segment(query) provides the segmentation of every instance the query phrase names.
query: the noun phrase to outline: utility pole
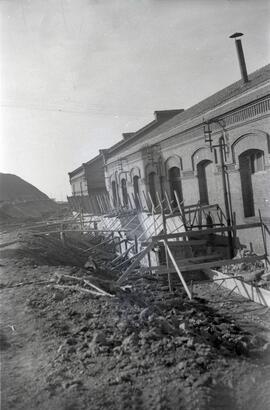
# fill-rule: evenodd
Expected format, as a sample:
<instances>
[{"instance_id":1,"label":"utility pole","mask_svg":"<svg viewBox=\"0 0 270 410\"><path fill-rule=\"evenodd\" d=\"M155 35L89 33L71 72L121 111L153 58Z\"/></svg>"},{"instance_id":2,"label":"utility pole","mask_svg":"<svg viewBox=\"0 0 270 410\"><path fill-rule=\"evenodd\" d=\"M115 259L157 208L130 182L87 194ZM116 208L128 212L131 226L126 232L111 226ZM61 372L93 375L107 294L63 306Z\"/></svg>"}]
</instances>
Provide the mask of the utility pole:
<instances>
[{"instance_id":1,"label":"utility pole","mask_svg":"<svg viewBox=\"0 0 270 410\"><path fill-rule=\"evenodd\" d=\"M230 191L228 183L228 179L226 161L226 145L223 134L219 139L219 144L212 145L213 141L211 137L212 131L210 127L210 123L216 123L223 128L224 132L224 128L217 119L212 121L209 121L204 124L204 128L205 142L210 144L210 149L212 153L214 148L219 148L221 168L222 183L224 199L224 203L226 216L227 225L230 229L232 227L232 215L231 204ZM232 233L229 229L228 234L228 238L230 258L232 259L234 256L234 247Z\"/></svg>"}]
</instances>

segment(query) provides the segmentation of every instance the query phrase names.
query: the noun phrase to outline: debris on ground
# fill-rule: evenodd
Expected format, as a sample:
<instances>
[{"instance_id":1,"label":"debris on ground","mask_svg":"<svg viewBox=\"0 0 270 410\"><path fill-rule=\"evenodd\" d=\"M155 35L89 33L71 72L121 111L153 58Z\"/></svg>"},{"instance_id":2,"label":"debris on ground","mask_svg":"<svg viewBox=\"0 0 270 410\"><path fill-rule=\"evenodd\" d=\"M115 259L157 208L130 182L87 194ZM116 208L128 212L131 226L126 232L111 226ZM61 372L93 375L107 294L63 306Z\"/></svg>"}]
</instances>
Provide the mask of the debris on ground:
<instances>
[{"instance_id":1,"label":"debris on ground","mask_svg":"<svg viewBox=\"0 0 270 410\"><path fill-rule=\"evenodd\" d=\"M244 399L240 392L243 387L241 383L253 374L256 364L270 356L269 341L240 326L229 310L222 314L204 298L196 297L191 302L181 287L170 294L164 282L146 272L130 275L128 284L122 287L116 283L120 273L110 268L108 255L116 256L113 246L109 243L99 246L102 240L75 232L66 237L64 244L57 234L43 235L22 232L18 243L0 249L1 258L11 276L4 277L1 292L17 292L16 304L21 291L24 296L19 309L34 318L31 323L32 329L26 343L32 343L39 334L40 342L37 355L39 365L36 372L35 392L29 397L24 392L18 400L19 386L13 387L11 382L6 389L10 392L6 400L11 408L18 410L22 408L44 409L43 403L52 410L78 409L82 410L121 409L168 409L183 408L189 410L217 410L221 400L229 409L257 408L252 406L252 396L258 385L266 390L265 385L266 379L263 374L255 378L256 383L248 381L249 391ZM7 321L14 338L20 331L20 321ZM30 388L24 378L21 389L25 391ZM10 360L9 346L6 341L6 361ZM13 354L16 358L19 347L15 346ZM44 358L39 357L44 349Z\"/></svg>"},{"instance_id":2,"label":"debris on ground","mask_svg":"<svg viewBox=\"0 0 270 410\"><path fill-rule=\"evenodd\" d=\"M223 266L221 269L222 273L234 276L236 276L241 279L245 282L259 286L266 289L270 289L270 275L269 266L265 265L267 264L261 260L257 260L250 262L243 262L239 264ZM236 259L253 256L257 256L255 252L245 249L241 250L240 249L234 259Z\"/></svg>"}]
</instances>

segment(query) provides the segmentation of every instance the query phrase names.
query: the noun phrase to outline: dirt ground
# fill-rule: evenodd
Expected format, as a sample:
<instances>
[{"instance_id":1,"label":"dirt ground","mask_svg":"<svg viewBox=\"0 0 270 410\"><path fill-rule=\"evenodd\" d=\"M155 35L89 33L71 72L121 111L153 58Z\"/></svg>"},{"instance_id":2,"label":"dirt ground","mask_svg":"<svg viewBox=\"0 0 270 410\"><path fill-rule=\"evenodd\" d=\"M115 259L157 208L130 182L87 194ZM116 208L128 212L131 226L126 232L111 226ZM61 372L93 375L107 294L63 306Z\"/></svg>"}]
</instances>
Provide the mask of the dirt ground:
<instances>
[{"instance_id":1,"label":"dirt ground","mask_svg":"<svg viewBox=\"0 0 270 410\"><path fill-rule=\"evenodd\" d=\"M189 301L180 287L171 295L163 282L147 275L133 275L129 282L130 287L125 289L110 288L115 297L98 296L74 290L57 288L55 284L56 273L72 275L82 278L93 277L93 272L84 269L83 247L87 245L85 238L66 247L56 239L23 233L19 235L16 231L2 234L2 242L10 242L10 246L1 247L1 312L2 410L40 410L163 409L213 409L266 410L270 408L270 314L269 309L233 295L213 284L195 285L195 301ZM100 269L97 281L106 287L113 275Z\"/></svg>"}]
</instances>

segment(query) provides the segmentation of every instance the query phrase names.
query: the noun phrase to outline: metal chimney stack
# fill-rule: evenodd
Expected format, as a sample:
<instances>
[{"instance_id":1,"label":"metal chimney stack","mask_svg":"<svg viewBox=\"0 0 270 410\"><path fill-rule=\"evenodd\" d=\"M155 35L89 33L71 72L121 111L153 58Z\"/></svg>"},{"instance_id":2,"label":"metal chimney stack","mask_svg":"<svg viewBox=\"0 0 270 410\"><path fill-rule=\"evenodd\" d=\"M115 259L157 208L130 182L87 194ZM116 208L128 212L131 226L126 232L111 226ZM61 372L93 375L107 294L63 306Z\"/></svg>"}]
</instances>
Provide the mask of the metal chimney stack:
<instances>
[{"instance_id":1,"label":"metal chimney stack","mask_svg":"<svg viewBox=\"0 0 270 410\"><path fill-rule=\"evenodd\" d=\"M242 78L244 83L246 83L249 81L247 71L244 54L242 46L241 38L240 40L239 37L243 36L243 33L235 33L230 36L230 38L235 38L235 43L238 57L240 68Z\"/></svg>"}]
</instances>

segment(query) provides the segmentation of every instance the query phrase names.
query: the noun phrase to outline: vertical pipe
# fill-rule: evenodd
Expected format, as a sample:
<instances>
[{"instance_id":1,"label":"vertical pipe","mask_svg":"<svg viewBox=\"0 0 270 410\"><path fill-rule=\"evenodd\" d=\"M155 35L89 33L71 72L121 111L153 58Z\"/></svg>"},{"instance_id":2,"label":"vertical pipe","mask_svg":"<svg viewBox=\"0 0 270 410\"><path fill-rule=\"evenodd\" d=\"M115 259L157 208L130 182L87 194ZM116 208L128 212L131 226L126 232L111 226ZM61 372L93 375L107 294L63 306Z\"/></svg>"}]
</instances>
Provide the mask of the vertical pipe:
<instances>
[{"instance_id":1,"label":"vertical pipe","mask_svg":"<svg viewBox=\"0 0 270 410\"><path fill-rule=\"evenodd\" d=\"M238 59L240 67L241 74L244 84L248 82L248 76L247 71L244 54L243 50L242 45L241 39L239 37L243 36L243 33L237 32L233 34L229 37L235 39L235 43Z\"/></svg>"},{"instance_id":2,"label":"vertical pipe","mask_svg":"<svg viewBox=\"0 0 270 410\"><path fill-rule=\"evenodd\" d=\"M225 211L226 211L227 226L230 227L231 225L231 219L229 203L228 196L228 192L227 187L225 170L224 153L223 151L224 147L224 140L223 136L219 138L219 142L220 158L221 162L222 180L224 196ZM228 235L229 255L231 259L232 259L234 255L232 232L228 230Z\"/></svg>"},{"instance_id":3,"label":"vertical pipe","mask_svg":"<svg viewBox=\"0 0 270 410\"><path fill-rule=\"evenodd\" d=\"M246 65L243 51L241 39L236 39L235 41L238 58L240 67L241 75L244 83L247 83L248 81L248 77Z\"/></svg>"}]
</instances>

